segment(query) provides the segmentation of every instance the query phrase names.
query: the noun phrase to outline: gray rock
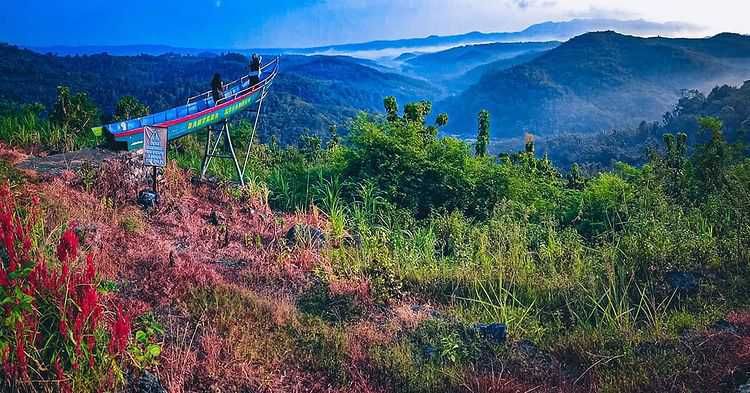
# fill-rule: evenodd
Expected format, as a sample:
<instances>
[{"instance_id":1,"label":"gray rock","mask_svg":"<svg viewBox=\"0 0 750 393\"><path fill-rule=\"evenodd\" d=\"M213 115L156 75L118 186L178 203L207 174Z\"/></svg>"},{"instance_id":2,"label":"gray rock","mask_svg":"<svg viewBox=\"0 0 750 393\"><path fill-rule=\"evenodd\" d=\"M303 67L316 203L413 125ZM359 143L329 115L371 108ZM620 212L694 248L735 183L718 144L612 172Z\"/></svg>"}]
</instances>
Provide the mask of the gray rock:
<instances>
[{"instance_id":1,"label":"gray rock","mask_svg":"<svg viewBox=\"0 0 750 393\"><path fill-rule=\"evenodd\" d=\"M227 268L232 269L239 269L243 268L247 266L247 262L242 260L228 259L224 259L217 261L217 265L218 264Z\"/></svg>"},{"instance_id":2,"label":"gray rock","mask_svg":"<svg viewBox=\"0 0 750 393\"><path fill-rule=\"evenodd\" d=\"M431 360L436 359L439 355L439 353L437 349L429 345L423 349L423 354L425 358Z\"/></svg>"},{"instance_id":3,"label":"gray rock","mask_svg":"<svg viewBox=\"0 0 750 393\"><path fill-rule=\"evenodd\" d=\"M729 322L723 319L722 319L712 324L712 329L722 333L726 333L736 335L739 333L737 327Z\"/></svg>"},{"instance_id":4,"label":"gray rock","mask_svg":"<svg viewBox=\"0 0 750 393\"><path fill-rule=\"evenodd\" d=\"M161 384L157 377L145 370L141 376L138 381L138 391L141 393L166 393L166 390Z\"/></svg>"},{"instance_id":5,"label":"gray rock","mask_svg":"<svg viewBox=\"0 0 750 393\"><path fill-rule=\"evenodd\" d=\"M142 207L143 209L148 210L156 207L159 201L159 195L151 190L144 190L139 193L137 200L138 205Z\"/></svg>"},{"instance_id":6,"label":"gray rock","mask_svg":"<svg viewBox=\"0 0 750 393\"><path fill-rule=\"evenodd\" d=\"M297 245L308 245L316 247L323 247L326 243L326 234L320 229L309 225L301 224L297 224L289 229L285 237L288 242Z\"/></svg>"},{"instance_id":7,"label":"gray rock","mask_svg":"<svg viewBox=\"0 0 750 393\"><path fill-rule=\"evenodd\" d=\"M96 233L98 228L96 224L76 224L75 231L79 239L83 244L87 244L89 239L93 238Z\"/></svg>"},{"instance_id":8,"label":"gray rock","mask_svg":"<svg viewBox=\"0 0 750 393\"><path fill-rule=\"evenodd\" d=\"M522 340L511 345L511 353L520 368L535 378L543 380L561 370L561 364L549 352L545 351L529 340Z\"/></svg>"},{"instance_id":9,"label":"gray rock","mask_svg":"<svg viewBox=\"0 0 750 393\"><path fill-rule=\"evenodd\" d=\"M481 335L490 341L495 344L502 344L505 340L507 336L507 325L500 323L492 323L488 324L478 324L474 326L474 329Z\"/></svg>"},{"instance_id":10,"label":"gray rock","mask_svg":"<svg viewBox=\"0 0 750 393\"><path fill-rule=\"evenodd\" d=\"M745 384L738 387L737 392L738 393L750 393L750 383L746 384Z\"/></svg>"},{"instance_id":11,"label":"gray rock","mask_svg":"<svg viewBox=\"0 0 750 393\"><path fill-rule=\"evenodd\" d=\"M167 393L166 389L162 385L158 378L153 374L147 371L143 371L142 373L138 373L128 372L127 377L128 384L125 391L129 393Z\"/></svg>"},{"instance_id":12,"label":"gray rock","mask_svg":"<svg viewBox=\"0 0 750 393\"><path fill-rule=\"evenodd\" d=\"M351 247L358 248L362 246L363 242L361 234L358 232L353 232L355 233L345 235L344 240L344 244L349 247Z\"/></svg>"},{"instance_id":13,"label":"gray rock","mask_svg":"<svg viewBox=\"0 0 750 393\"><path fill-rule=\"evenodd\" d=\"M695 273L674 271L675 272L669 272L665 274L665 279L672 289L677 291L678 293L687 294L697 291L699 284L699 277Z\"/></svg>"}]
</instances>

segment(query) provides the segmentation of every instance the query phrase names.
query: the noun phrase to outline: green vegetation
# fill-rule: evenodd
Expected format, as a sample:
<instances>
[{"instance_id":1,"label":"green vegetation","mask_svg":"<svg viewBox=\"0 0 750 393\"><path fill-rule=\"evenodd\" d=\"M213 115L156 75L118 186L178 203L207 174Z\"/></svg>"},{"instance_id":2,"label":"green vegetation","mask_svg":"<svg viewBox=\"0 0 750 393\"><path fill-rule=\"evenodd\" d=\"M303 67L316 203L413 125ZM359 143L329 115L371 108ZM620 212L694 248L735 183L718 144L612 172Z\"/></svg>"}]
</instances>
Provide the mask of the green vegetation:
<instances>
[{"instance_id":1,"label":"green vegetation","mask_svg":"<svg viewBox=\"0 0 750 393\"><path fill-rule=\"evenodd\" d=\"M252 262L224 260L197 264L190 260L207 257L194 252L183 259L170 255L155 263L151 254L134 262L131 274L142 274L125 282L98 281L99 291L111 288L119 297L132 293L158 305L154 311L178 309L185 313L178 327L164 313L133 318L126 368L167 372L172 389L198 383L251 389L291 371L344 391L365 384L383 392L477 391L498 385L551 390L564 386L601 391L667 390L676 379L700 390L714 383L744 359L732 342L695 344L705 336L696 336L732 311L750 307L747 287L750 283L750 162L742 145L725 141L723 122L713 117L698 119L707 141L690 150L686 134L665 134L663 146L640 168L618 163L613 170L587 177L580 169L563 175L547 158L537 158L534 138L529 136L522 151L494 157L455 138L437 136L437 128L448 123L444 115L429 124L430 102L408 103L400 113L395 98L388 97L384 118L359 115L349 126L350 132L341 140L333 127L327 144L318 136L305 136L296 147L254 144L248 161L252 172L245 188L230 187L222 205L261 228L237 235L237 222L215 227L185 213L193 209L168 207L145 218L126 206L103 217L123 234L117 242L157 237L152 224L167 214L169 226L180 229L183 245L196 243L195 239L227 239ZM193 171L198 171L202 134L176 140L169 149L172 160ZM321 227L321 239L298 221L281 224L283 216L266 216L267 205ZM222 180L234 177L232 163L217 159L210 172ZM95 176L81 175L80 190L101 193L113 187L102 187ZM254 262L252 273L230 271L231 284L207 266L221 265L223 271ZM496 322L507 325L508 340L498 339L485 329ZM232 128L240 142L249 139L250 122L240 121ZM165 175L165 193L192 187ZM728 354L727 362L715 367L698 365L719 362L716 351ZM260 294L279 286L283 300ZM694 277L694 283L676 283L672 275ZM490 125L485 112L478 126L488 134ZM192 370L201 375L195 379L174 376ZM268 226L280 226L277 237L269 239ZM79 387L99 378L84 375ZM118 242L106 255L128 247ZM284 238L290 225L299 235ZM232 374L248 376L230 383ZM170 363L176 357L189 366ZM121 180L105 175L112 185Z\"/></svg>"},{"instance_id":2,"label":"green vegetation","mask_svg":"<svg viewBox=\"0 0 750 393\"><path fill-rule=\"evenodd\" d=\"M91 133L91 127L101 124L101 117L99 111L85 93L70 94L70 88L59 85L57 99L49 116L45 115L46 108L41 104L14 105L0 102L0 140L10 145L32 150L61 151L75 150L82 147L91 147L102 141Z\"/></svg>"},{"instance_id":3,"label":"green vegetation","mask_svg":"<svg viewBox=\"0 0 750 393\"><path fill-rule=\"evenodd\" d=\"M663 385L665 380L690 376L693 359L674 344L686 330L704 329L731 310L749 307L750 222L750 164L741 145L726 142L721 120L705 116L697 121L709 139L689 153L685 134L665 135L663 152L654 151L649 162L640 168L618 163L613 170L585 178L579 169L563 176L547 158L536 158L533 138L528 138L524 151L493 158L455 138L438 138L424 120L431 106L425 102L408 103L402 117L393 98L385 99L386 120L359 115L344 143L324 147L319 139L308 139L297 148L258 145L251 150L253 188L266 190L275 209L294 211L319 207L331 221L331 237L345 240L326 251L334 267L297 302L298 309L311 319L304 323L311 329L292 333L304 351L306 364L318 366L330 379L344 385L349 378L341 374L341 345L333 328L362 318L362 303L352 294L335 294L330 280L359 277L370 283L370 294L380 305L396 304L404 292L439 306L442 312L390 344L370 347L368 355L379 383L412 392L453 390L465 383L465 371L484 363L509 361L525 373L517 348L497 346L474 332L475 323L505 322L512 340L530 340L557 357L574 357L576 363L590 365L594 370L576 369L576 382L595 373L601 391L617 391L623 386L634 390ZM699 283L691 290L670 282L670 274L690 274ZM642 348L658 341L667 347L649 355ZM186 158L197 153L173 152L175 159L195 169ZM487 133L488 120L479 123Z\"/></svg>"},{"instance_id":4,"label":"green vegetation","mask_svg":"<svg viewBox=\"0 0 750 393\"><path fill-rule=\"evenodd\" d=\"M477 156L482 156L482 157L487 155L487 149L489 142L490 138L489 131L490 127L489 116L489 112L483 109L479 114L479 132L477 136L477 141L475 147L475 152Z\"/></svg>"},{"instance_id":5,"label":"green vegetation","mask_svg":"<svg viewBox=\"0 0 750 393\"><path fill-rule=\"evenodd\" d=\"M124 96L117 102L115 112L112 121L119 121L131 119L145 116L150 113L150 108L132 96Z\"/></svg>"}]
</instances>

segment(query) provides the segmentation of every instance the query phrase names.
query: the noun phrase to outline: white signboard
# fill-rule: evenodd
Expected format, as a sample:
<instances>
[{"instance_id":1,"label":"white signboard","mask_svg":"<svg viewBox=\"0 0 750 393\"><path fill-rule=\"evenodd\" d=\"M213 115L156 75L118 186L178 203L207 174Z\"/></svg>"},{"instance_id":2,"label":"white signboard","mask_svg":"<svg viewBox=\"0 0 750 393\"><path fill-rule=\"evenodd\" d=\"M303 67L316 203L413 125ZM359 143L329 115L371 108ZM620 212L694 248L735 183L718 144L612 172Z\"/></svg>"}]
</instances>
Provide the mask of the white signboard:
<instances>
[{"instance_id":1,"label":"white signboard","mask_svg":"<svg viewBox=\"0 0 750 393\"><path fill-rule=\"evenodd\" d=\"M162 167L166 166L167 158L167 138L168 130L166 127L144 126L144 145L143 149L144 165L147 166Z\"/></svg>"}]
</instances>

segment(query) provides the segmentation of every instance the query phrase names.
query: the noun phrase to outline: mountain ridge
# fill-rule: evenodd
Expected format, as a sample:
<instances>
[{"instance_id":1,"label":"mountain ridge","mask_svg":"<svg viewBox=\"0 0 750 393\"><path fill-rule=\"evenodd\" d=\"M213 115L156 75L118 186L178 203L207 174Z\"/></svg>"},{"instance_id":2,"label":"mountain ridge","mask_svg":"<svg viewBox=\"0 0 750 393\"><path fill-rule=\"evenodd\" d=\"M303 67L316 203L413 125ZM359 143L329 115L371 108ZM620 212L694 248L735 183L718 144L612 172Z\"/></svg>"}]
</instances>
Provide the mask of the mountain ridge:
<instances>
[{"instance_id":1,"label":"mountain ridge","mask_svg":"<svg viewBox=\"0 0 750 393\"><path fill-rule=\"evenodd\" d=\"M496 134L502 137L514 137L530 130L542 134L553 134L563 132L594 132L612 128L633 127L641 120L653 121L663 115L678 98L680 89L709 90L715 86L727 83L735 84L750 78L750 37L741 35L719 35L705 39L644 38L625 35L609 31L589 33L576 37L530 61L507 69L485 74L480 81L458 96L449 98L436 106L441 110L448 110L453 121L452 132L471 136L476 114L481 109L488 109L495 120L502 127Z\"/></svg>"},{"instance_id":2,"label":"mountain ridge","mask_svg":"<svg viewBox=\"0 0 750 393\"><path fill-rule=\"evenodd\" d=\"M332 52L353 52L376 51L392 48L405 48L401 53L409 52L408 48L413 48L442 46L444 48L465 44L526 40L531 41L539 41L540 36L549 35L545 40L565 40L590 31L614 29L626 33L639 33L645 35L666 35L699 30L700 27L680 22L671 22L661 23L642 20L622 20L602 18L579 18L566 21L544 22L531 25L523 30L514 32L492 32L486 33L477 31L452 35L432 35L425 37L383 40L320 46L307 48L183 48L166 45L103 45L73 46L57 45L24 47L39 53L51 53L59 55L74 55L97 54L104 52L114 55L132 55L147 54L156 55L168 53L197 55L202 54L220 54L232 52L247 54L252 52L282 54L308 54Z\"/></svg>"}]
</instances>

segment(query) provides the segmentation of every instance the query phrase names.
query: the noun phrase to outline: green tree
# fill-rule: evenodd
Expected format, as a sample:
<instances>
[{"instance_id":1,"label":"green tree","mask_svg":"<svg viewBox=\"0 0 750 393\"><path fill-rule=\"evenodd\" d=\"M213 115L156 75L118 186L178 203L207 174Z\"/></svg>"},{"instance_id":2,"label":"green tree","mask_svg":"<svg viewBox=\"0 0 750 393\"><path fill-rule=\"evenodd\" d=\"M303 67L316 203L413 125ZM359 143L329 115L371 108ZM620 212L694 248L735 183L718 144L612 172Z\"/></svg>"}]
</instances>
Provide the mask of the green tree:
<instances>
[{"instance_id":1,"label":"green tree","mask_svg":"<svg viewBox=\"0 0 750 393\"><path fill-rule=\"evenodd\" d=\"M148 115L150 112L150 108L132 96L123 96L118 100L113 118L114 121L121 121L140 117Z\"/></svg>"},{"instance_id":2,"label":"green tree","mask_svg":"<svg viewBox=\"0 0 750 393\"><path fill-rule=\"evenodd\" d=\"M394 122L399 120L398 109L398 105L395 96L389 96L384 99L384 105L387 116L387 120L390 122Z\"/></svg>"},{"instance_id":3,"label":"green tree","mask_svg":"<svg viewBox=\"0 0 750 393\"><path fill-rule=\"evenodd\" d=\"M687 135L679 132L676 136L670 133L662 135L666 150L664 157L654 166L660 171L667 194L680 199L688 194L689 186L689 182L687 150Z\"/></svg>"},{"instance_id":4,"label":"green tree","mask_svg":"<svg viewBox=\"0 0 750 393\"><path fill-rule=\"evenodd\" d=\"M445 113L439 113L437 117L435 123L435 124L437 127L441 127L445 126L448 122L448 115Z\"/></svg>"},{"instance_id":5,"label":"green tree","mask_svg":"<svg viewBox=\"0 0 750 393\"><path fill-rule=\"evenodd\" d=\"M432 102L425 100L414 102L406 104L404 111L404 116L407 121L410 121L415 123L424 125L426 117L431 112L432 108Z\"/></svg>"},{"instance_id":6,"label":"green tree","mask_svg":"<svg viewBox=\"0 0 750 393\"><path fill-rule=\"evenodd\" d=\"M327 148L332 149L340 145L340 138L337 131L337 127L335 124L331 124L328 129L329 133L329 139Z\"/></svg>"},{"instance_id":7,"label":"green tree","mask_svg":"<svg viewBox=\"0 0 750 393\"><path fill-rule=\"evenodd\" d=\"M580 190L584 188L585 184L585 180L582 169L578 163L574 163L571 168L568 177L568 187L573 189Z\"/></svg>"},{"instance_id":8,"label":"green tree","mask_svg":"<svg viewBox=\"0 0 750 393\"><path fill-rule=\"evenodd\" d=\"M307 160L311 161L315 161L321 158L322 152L322 143L321 139L319 135L313 134L307 132L300 136L299 145L299 149L303 154Z\"/></svg>"},{"instance_id":9,"label":"green tree","mask_svg":"<svg viewBox=\"0 0 750 393\"><path fill-rule=\"evenodd\" d=\"M100 116L99 111L90 99L86 93L81 92L73 95L68 87L64 86L58 86L58 95L50 117L51 121L64 129L72 131L75 135L79 135L88 130L92 127L98 125L100 121Z\"/></svg>"},{"instance_id":10,"label":"green tree","mask_svg":"<svg viewBox=\"0 0 750 393\"><path fill-rule=\"evenodd\" d=\"M476 155L482 157L486 156L489 143L490 125L489 113L486 109L479 112L478 120L479 128L475 149Z\"/></svg>"},{"instance_id":11,"label":"green tree","mask_svg":"<svg viewBox=\"0 0 750 393\"><path fill-rule=\"evenodd\" d=\"M725 181L725 174L729 166L733 163L735 156L733 149L725 140L722 129L723 125L722 121L715 117L702 117L697 120L702 130L710 134L710 139L708 143L698 148L695 157L698 178L701 182L705 190L709 192L716 192L723 188Z\"/></svg>"}]
</instances>

